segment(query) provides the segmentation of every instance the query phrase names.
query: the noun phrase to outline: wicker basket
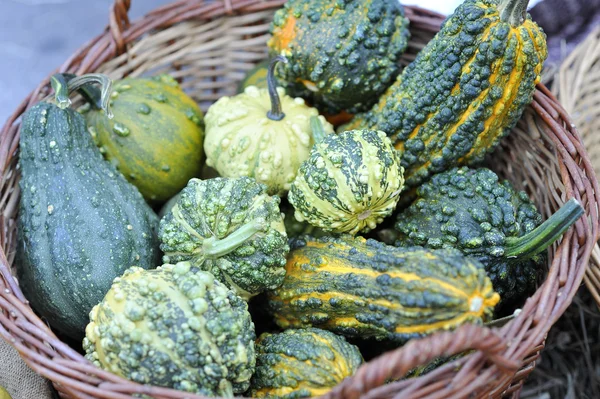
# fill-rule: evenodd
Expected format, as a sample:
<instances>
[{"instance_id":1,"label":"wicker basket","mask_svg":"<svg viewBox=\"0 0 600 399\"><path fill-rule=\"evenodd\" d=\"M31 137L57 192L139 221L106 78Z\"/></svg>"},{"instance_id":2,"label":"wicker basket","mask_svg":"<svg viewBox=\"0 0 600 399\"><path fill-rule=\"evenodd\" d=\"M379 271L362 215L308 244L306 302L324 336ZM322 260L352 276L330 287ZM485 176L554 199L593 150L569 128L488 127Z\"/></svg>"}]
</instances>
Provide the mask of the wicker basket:
<instances>
[{"instance_id":1,"label":"wicker basket","mask_svg":"<svg viewBox=\"0 0 600 399\"><path fill-rule=\"evenodd\" d=\"M589 150L589 156L597 174L600 173L600 25L579 45L563 63L557 76L554 80L553 90L564 107L571 115L582 136L584 143ZM596 245L588 269L584 278L585 283L600 307L600 245Z\"/></svg>"},{"instance_id":2,"label":"wicker basket","mask_svg":"<svg viewBox=\"0 0 600 399\"><path fill-rule=\"evenodd\" d=\"M569 305L581 282L598 235L598 205L600 193L594 171L580 138L568 115L546 88L540 85L533 101L516 129L490 160L490 166L529 193L546 217L573 196L585 206L587 217L580 220L551 251L552 262L545 280L533 297L529 298L518 316L503 327L493 329L469 325L412 342L361 367L357 373L325 396L329 398L469 398L517 396L525 378L533 370L548 331ZM237 83L254 64L266 57L267 29L274 12L285 0L180 1L156 10L133 24L127 18L130 0L117 0L111 10L110 24L106 31L76 52L59 70L80 74L93 71L106 73L114 78L168 72L175 76L186 90L205 108L220 96L234 93ZM18 108L3 127L0 138L0 159L2 167L1 203L2 219L0 262L0 335L17 349L30 367L53 382L58 391L67 398L94 398L131 399L141 393L157 398L167 399L200 397L167 389L136 384L94 367L78 353L59 340L45 324L32 312L10 272L14 260L15 222L19 198L17 159L19 138L19 118L26 109L50 93L47 79ZM410 50L402 62L410 62L414 56L438 30L443 19L441 15L417 8L406 8L413 27ZM475 351L420 378L400 380L409 370L441 356L450 356L471 349Z\"/></svg>"}]
</instances>

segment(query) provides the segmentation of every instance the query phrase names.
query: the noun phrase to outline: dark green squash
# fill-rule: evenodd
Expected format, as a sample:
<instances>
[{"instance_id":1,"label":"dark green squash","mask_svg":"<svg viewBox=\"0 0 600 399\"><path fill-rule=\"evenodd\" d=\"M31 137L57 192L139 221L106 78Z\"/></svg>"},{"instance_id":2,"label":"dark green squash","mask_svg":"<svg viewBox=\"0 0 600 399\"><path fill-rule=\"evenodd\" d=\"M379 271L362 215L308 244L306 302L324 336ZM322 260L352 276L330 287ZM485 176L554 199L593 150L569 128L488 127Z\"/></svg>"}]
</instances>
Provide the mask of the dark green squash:
<instances>
[{"instance_id":1,"label":"dark green squash","mask_svg":"<svg viewBox=\"0 0 600 399\"><path fill-rule=\"evenodd\" d=\"M398 234L396 245L404 247L418 245L433 249L444 248L454 248L478 260L484 265L496 291L500 294L503 306L522 301L529 295L533 293L546 261L545 251L583 214L583 209L576 200L571 200L543 225L541 215L525 192L519 192L507 181L501 181L494 172L486 168L474 169L463 167L453 169L433 176L431 180L417 189L417 199L406 209L398 215L395 227Z\"/></svg>"},{"instance_id":2,"label":"dark green squash","mask_svg":"<svg viewBox=\"0 0 600 399\"><path fill-rule=\"evenodd\" d=\"M17 268L20 285L32 308L48 321L55 330L75 339L82 339L90 310L104 297L114 279L132 265L148 268L156 266L160 260L156 235L158 220L137 189L126 181L122 175L103 158L87 130L84 118L77 112L69 108L66 82L59 77L54 82L62 107L43 101L27 111L23 118L20 140L21 199L18 223L18 253ZM93 78L88 76L70 84L86 82Z\"/></svg>"},{"instance_id":3,"label":"dark green squash","mask_svg":"<svg viewBox=\"0 0 600 399\"><path fill-rule=\"evenodd\" d=\"M295 330L291 329L278 334L263 333L256 342L257 361L256 370L252 378L250 393L253 398L268 398L293 399L314 397L323 395L339 384L346 378L354 374L363 361L361 354L357 347L347 342L344 338L327 331L315 328Z\"/></svg>"},{"instance_id":4,"label":"dark green squash","mask_svg":"<svg viewBox=\"0 0 600 399\"><path fill-rule=\"evenodd\" d=\"M547 56L546 38L542 30L526 13L528 0L465 0L445 22L441 30L418 55L416 60L408 66L369 112L357 115L348 125L341 126L339 131L354 129L372 129L386 131L396 148L403 152L402 163L406 171L406 189L416 187L432 175L456 166L481 162L516 125L527 105L531 103L536 85L540 81L543 64Z\"/></svg>"},{"instance_id":5,"label":"dark green squash","mask_svg":"<svg viewBox=\"0 0 600 399\"><path fill-rule=\"evenodd\" d=\"M271 55L284 55L291 61L277 70L287 83L286 89L290 95L304 98L321 110L333 114L343 110L354 112L368 110L392 82L400 70L399 59L407 48L409 35L408 21L399 2L395 0L289 0L275 15L271 29L272 37L268 44Z\"/></svg>"},{"instance_id":6,"label":"dark green squash","mask_svg":"<svg viewBox=\"0 0 600 399\"><path fill-rule=\"evenodd\" d=\"M429 250L418 247L408 248L395 248L376 241L346 236L339 238L328 237L317 239L306 237L291 240L290 245L292 249L287 259L286 276L281 286L268 294L269 306L277 324L283 328L295 328L318 327L351 337L370 338L400 342L430 334L437 331L453 329L465 323L481 323L489 316L500 299L498 294L493 291L491 282L480 263L465 257L457 250Z\"/></svg>"}]
</instances>

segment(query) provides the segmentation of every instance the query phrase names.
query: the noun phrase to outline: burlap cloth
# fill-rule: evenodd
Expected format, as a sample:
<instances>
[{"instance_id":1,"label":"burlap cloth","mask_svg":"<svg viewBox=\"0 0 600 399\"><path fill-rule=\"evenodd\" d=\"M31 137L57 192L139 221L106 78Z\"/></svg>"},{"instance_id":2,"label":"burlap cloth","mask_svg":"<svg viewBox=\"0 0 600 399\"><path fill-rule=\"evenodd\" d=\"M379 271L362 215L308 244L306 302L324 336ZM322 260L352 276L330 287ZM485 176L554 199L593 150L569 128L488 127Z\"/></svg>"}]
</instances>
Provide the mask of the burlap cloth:
<instances>
[{"instance_id":1,"label":"burlap cloth","mask_svg":"<svg viewBox=\"0 0 600 399\"><path fill-rule=\"evenodd\" d=\"M16 350L13 348L0 337L0 386L4 387L12 397L12 399L53 399L51 387L48 381L44 379L29 368L23 361Z\"/></svg>"}]
</instances>

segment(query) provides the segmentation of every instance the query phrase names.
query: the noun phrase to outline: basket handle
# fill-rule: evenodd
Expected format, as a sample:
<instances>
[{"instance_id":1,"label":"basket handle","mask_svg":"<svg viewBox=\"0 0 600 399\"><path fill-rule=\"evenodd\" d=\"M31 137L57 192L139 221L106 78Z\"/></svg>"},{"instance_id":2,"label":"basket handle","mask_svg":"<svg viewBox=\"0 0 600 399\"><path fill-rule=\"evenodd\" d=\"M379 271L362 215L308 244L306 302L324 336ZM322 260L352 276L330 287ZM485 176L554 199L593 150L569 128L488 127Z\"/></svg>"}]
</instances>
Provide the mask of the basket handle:
<instances>
[{"instance_id":1,"label":"basket handle","mask_svg":"<svg viewBox=\"0 0 600 399\"><path fill-rule=\"evenodd\" d=\"M131 6L131 0L115 0L110 10L109 23L110 32L116 45L117 55L122 54L125 50L126 43L123 37L123 31L129 28L130 24L128 13Z\"/></svg>"},{"instance_id":2,"label":"basket handle","mask_svg":"<svg viewBox=\"0 0 600 399\"><path fill-rule=\"evenodd\" d=\"M412 340L402 347L381 356L360 367L356 374L342 383L320 399L336 399L340 398L355 399L362 397L366 393L384 384L390 380L397 380L403 377L411 370L419 366L427 364L439 357L449 357L459 353L473 349L477 350L504 372L514 374L521 365L517 362L506 358L503 353L507 348L506 342L491 329L474 325L465 325L452 332L445 332L417 340Z\"/></svg>"}]
</instances>

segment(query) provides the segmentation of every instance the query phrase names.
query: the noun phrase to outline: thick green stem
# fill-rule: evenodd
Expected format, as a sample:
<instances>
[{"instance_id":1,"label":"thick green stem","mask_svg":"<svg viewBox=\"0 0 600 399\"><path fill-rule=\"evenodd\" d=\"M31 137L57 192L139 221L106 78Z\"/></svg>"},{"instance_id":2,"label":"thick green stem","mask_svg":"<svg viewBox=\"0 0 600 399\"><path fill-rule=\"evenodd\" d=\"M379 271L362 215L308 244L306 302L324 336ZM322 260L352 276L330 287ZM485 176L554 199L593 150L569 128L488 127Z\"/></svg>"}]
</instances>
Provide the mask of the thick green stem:
<instances>
[{"instance_id":1,"label":"thick green stem","mask_svg":"<svg viewBox=\"0 0 600 399\"><path fill-rule=\"evenodd\" d=\"M285 116L282 110L281 103L279 95L277 91L277 84L275 76L275 68L279 61L286 63L288 62L287 58L281 55L279 55L271 60L268 70L267 76L267 80L268 90L270 98L271 104L271 110L267 112L267 117L272 120L277 121L282 120Z\"/></svg>"},{"instance_id":2,"label":"thick green stem","mask_svg":"<svg viewBox=\"0 0 600 399\"><path fill-rule=\"evenodd\" d=\"M51 79L52 86L55 90L55 99L60 107L65 108L70 105L69 95L74 91L79 90L85 86L93 83L101 85L100 104L100 108L104 110L108 118L112 120L113 116L109 106L110 96L112 92L112 81L108 76L101 74L89 74L73 78L69 75L59 74L55 74Z\"/></svg>"},{"instance_id":3,"label":"thick green stem","mask_svg":"<svg viewBox=\"0 0 600 399\"><path fill-rule=\"evenodd\" d=\"M519 26L523 24L527 17L527 8L530 0L501 0L498 8L500 12L500 17L502 21L507 22L514 26Z\"/></svg>"},{"instance_id":4,"label":"thick green stem","mask_svg":"<svg viewBox=\"0 0 600 399\"><path fill-rule=\"evenodd\" d=\"M310 119L310 126L313 134L313 138L315 143L316 144L320 143L325 137L326 133L320 120L318 116L312 116Z\"/></svg>"},{"instance_id":5,"label":"thick green stem","mask_svg":"<svg viewBox=\"0 0 600 399\"><path fill-rule=\"evenodd\" d=\"M577 200L571 199L541 225L534 230L524 236L517 238L509 238L507 241L505 256L512 261L520 261L528 259L544 251L549 247L567 231L583 214L584 210Z\"/></svg>"},{"instance_id":6,"label":"thick green stem","mask_svg":"<svg viewBox=\"0 0 600 399\"><path fill-rule=\"evenodd\" d=\"M265 222L259 221L253 221L248 223L247 223L228 236L222 239L218 239L214 236L204 240L203 245L203 253L206 258L218 258L226 255L234 251L257 233L264 230Z\"/></svg>"}]
</instances>

